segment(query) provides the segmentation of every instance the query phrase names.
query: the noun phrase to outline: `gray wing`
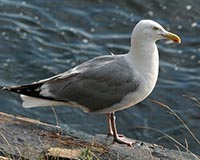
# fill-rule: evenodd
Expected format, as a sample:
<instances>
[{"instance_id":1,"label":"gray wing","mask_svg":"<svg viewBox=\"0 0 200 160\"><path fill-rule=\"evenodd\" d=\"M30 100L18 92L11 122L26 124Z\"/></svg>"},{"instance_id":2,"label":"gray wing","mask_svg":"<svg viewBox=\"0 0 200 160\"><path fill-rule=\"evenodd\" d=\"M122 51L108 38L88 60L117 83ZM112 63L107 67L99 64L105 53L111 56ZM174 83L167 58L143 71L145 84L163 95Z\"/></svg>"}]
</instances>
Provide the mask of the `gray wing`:
<instances>
[{"instance_id":1,"label":"gray wing","mask_svg":"<svg viewBox=\"0 0 200 160\"><path fill-rule=\"evenodd\" d=\"M87 108L91 111L96 111L107 108L115 104L120 102L128 93L133 92L137 89L139 85L139 81L135 79L131 69L129 67L124 61L123 57L111 56L105 56L103 57L99 57L86 62L71 70L60 75L60 77L49 81L45 83L42 87L42 93L48 93L50 97L56 100L61 101L70 102L74 102Z\"/></svg>"},{"instance_id":2,"label":"gray wing","mask_svg":"<svg viewBox=\"0 0 200 160\"><path fill-rule=\"evenodd\" d=\"M126 63L122 56L102 56L90 60L68 71L50 78L36 82L32 84L18 86L8 87L4 87L3 89L29 96L45 99L66 102L70 104L74 103L85 107L90 111L98 111L103 109L108 108L113 105L120 102L128 93L136 91L139 85L139 81L133 75L132 71Z\"/></svg>"}]
</instances>

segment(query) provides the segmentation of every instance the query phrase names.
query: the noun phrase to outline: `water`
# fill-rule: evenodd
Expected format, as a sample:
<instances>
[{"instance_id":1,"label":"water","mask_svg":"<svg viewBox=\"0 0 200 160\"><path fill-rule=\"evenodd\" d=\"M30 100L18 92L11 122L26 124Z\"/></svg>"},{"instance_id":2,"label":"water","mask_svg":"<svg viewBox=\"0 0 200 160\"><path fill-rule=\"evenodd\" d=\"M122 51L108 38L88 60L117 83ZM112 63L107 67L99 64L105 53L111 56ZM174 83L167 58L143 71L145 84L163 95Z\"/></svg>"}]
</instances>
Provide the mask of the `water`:
<instances>
[{"instance_id":1,"label":"water","mask_svg":"<svg viewBox=\"0 0 200 160\"><path fill-rule=\"evenodd\" d=\"M142 129L141 126L156 128L168 134L184 144L186 139L192 152L200 154L200 145L192 137L178 120L174 116L169 114L166 109L150 102L149 99L156 99L170 106L185 122L200 140L200 106L197 106L193 101L181 95L187 95L199 98L200 74L200 40L199 36L200 24L199 18L200 14L199 10L200 2L192 0L174 0L169 3L158 0L153 1L145 0L128 0L117 2L113 0L108 1L100 0L84 0L86 1L76 0L71 1L63 0L56 1L50 0L34 0L30 1L12 0L0 0L0 76L0 85L12 85L30 83L62 72L95 56L110 54L111 51L116 54L125 53L129 50L130 35L133 27L140 19L153 19L159 22L167 29L181 36L183 44L179 45L165 41L158 42L160 54L160 73L157 85L153 93L144 101L136 106L117 113L117 120L118 130L129 137L154 143L158 143L169 148L176 148L173 141L154 131L146 129ZM104 115L87 114L75 109L64 107L55 108L58 117L59 123L62 127L69 126L86 132L91 134L100 133L106 133L106 120ZM31 109L25 109L21 107L21 101L18 95L9 93L4 91L0 91L0 100L1 102L0 111L17 115L25 116L49 123L56 124L55 115L50 107Z\"/></svg>"}]
</instances>

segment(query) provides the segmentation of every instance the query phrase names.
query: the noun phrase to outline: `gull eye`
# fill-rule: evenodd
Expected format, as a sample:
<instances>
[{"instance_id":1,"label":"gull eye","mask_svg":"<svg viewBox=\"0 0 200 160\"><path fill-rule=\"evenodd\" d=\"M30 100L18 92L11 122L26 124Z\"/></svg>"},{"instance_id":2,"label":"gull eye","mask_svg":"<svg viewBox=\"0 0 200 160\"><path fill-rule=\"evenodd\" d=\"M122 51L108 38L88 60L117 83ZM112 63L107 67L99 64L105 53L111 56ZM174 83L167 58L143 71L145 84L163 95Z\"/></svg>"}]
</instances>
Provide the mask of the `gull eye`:
<instances>
[{"instance_id":1,"label":"gull eye","mask_svg":"<svg viewBox=\"0 0 200 160\"><path fill-rule=\"evenodd\" d=\"M157 27L153 27L153 30L157 31L159 28Z\"/></svg>"}]
</instances>

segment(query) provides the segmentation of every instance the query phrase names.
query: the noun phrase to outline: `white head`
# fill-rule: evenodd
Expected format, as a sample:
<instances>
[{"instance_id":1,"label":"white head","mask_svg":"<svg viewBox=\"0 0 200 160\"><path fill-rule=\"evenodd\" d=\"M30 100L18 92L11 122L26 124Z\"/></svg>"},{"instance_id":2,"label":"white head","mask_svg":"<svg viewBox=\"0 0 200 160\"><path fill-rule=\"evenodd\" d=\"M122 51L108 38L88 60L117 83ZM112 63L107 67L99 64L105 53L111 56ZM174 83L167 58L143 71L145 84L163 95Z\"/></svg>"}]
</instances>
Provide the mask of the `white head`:
<instances>
[{"instance_id":1,"label":"white head","mask_svg":"<svg viewBox=\"0 0 200 160\"><path fill-rule=\"evenodd\" d=\"M137 23L134 29L133 28L132 37L133 41L136 40L148 41L155 42L160 39L169 39L175 42L181 43L181 39L176 35L172 33L165 30L161 25L156 22L152 20L141 20L141 21Z\"/></svg>"}]
</instances>

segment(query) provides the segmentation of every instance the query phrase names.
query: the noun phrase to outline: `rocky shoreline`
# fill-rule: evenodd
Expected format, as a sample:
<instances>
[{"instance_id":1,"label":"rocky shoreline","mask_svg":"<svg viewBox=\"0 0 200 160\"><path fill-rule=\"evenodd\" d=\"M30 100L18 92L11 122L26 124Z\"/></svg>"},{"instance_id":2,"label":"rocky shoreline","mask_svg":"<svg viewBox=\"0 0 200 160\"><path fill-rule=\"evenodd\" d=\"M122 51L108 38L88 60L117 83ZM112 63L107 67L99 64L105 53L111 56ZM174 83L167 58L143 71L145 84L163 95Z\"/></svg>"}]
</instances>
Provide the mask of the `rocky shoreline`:
<instances>
[{"instance_id":1,"label":"rocky shoreline","mask_svg":"<svg viewBox=\"0 0 200 160\"><path fill-rule=\"evenodd\" d=\"M191 153L184 152L167 149L155 144L150 144L142 141L134 140L135 144L131 147L121 144L113 143L112 138L105 135L97 135L93 136L71 129L63 129L57 126L55 126L31 119L7 114L0 112L0 159L41 159L67 159L72 160L81 159L88 160L92 159L96 160L195 160L200 159L200 157Z\"/></svg>"}]
</instances>

